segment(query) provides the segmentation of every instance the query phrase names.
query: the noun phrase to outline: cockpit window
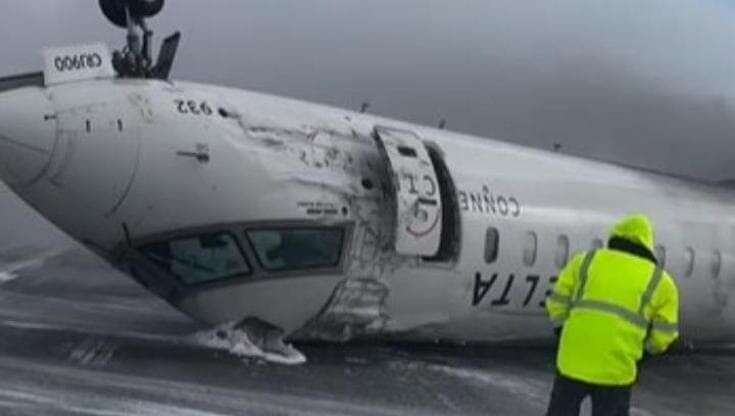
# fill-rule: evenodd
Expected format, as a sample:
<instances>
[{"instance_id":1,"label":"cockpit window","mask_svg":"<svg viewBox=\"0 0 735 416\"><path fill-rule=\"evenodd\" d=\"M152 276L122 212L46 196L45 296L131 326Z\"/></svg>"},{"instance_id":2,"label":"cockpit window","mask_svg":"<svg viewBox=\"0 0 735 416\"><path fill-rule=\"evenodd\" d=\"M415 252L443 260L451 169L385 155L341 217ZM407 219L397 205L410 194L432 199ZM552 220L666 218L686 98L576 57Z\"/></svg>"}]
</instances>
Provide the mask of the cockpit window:
<instances>
[{"instance_id":1,"label":"cockpit window","mask_svg":"<svg viewBox=\"0 0 735 416\"><path fill-rule=\"evenodd\" d=\"M145 256L157 263L179 278L181 282L187 285L194 285L223 280L238 276L250 274L251 270L234 236L228 232L214 232L195 236L175 239L164 242L151 244L142 247L141 250Z\"/></svg>"},{"instance_id":2,"label":"cockpit window","mask_svg":"<svg viewBox=\"0 0 735 416\"><path fill-rule=\"evenodd\" d=\"M321 268L333 268L339 265L341 257L344 234L342 228L275 228L273 229L260 229L247 231L247 234L262 268L271 271L279 271Z\"/></svg>"}]
</instances>

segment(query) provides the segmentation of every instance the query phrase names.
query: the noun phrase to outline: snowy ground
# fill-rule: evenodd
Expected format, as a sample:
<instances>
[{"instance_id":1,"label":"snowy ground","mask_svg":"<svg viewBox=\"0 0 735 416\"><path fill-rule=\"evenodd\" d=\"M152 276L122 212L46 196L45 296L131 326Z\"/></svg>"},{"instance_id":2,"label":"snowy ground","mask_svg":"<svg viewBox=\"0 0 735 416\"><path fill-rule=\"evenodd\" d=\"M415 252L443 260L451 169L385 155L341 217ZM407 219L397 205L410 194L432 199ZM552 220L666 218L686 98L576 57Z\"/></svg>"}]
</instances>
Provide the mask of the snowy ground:
<instances>
[{"instance_id":1,"label":"snowy ground","mask_svg":"<svg viewBox=\"0 0 735 416\"><path fill-rule=\"evenodd\" d=\"M286 366L245 359L196 344L194 335L204 330L81 250L22 248L0 249L0 415L284 415L415 415L454 414L543 415L553 372L553 352L543 350L478 347L461 347L376 344L310 344L297 346L308 358L307 365ZM735 415L735 354L671 355L648 364L634 398L636 415Z\"/></svg>"}]
</instances>

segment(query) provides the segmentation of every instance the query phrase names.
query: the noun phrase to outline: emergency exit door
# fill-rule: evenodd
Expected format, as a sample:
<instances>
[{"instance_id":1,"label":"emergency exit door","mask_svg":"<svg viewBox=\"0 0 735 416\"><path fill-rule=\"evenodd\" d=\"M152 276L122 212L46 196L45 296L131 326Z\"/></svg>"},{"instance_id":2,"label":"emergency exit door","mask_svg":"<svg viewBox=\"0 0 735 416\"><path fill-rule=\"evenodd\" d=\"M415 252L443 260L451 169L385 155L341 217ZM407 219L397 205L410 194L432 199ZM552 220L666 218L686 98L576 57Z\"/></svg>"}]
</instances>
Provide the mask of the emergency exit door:
<instances>
[{"instance_id":1,"label":"emergency exit door","mask_svg":"<svg viewBox=\"0 0 735 416\"><path fill-rule=\"evenodd\" d=\"M439 250L442 236L442 192L435 168L423 142L416 134L410 131L378 126L374 130L374 137L387 164L390 175L390 194L395 217L395 249L397 253L404 255L435 256Z\"/></svg>"}]
</instances>

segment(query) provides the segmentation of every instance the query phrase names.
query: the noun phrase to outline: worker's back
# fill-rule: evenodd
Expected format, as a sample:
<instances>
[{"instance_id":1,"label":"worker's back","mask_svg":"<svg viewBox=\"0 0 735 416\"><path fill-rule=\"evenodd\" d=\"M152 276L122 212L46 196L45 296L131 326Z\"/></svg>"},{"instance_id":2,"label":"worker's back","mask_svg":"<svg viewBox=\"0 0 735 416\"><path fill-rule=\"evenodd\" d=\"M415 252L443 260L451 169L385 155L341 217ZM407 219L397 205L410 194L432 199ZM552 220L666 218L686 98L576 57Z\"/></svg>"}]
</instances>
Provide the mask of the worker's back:
<instances>
[{"instance_id":1,"label":"worker's back","mask_svg":"<svg viewBox=\"0 0 735 416\"><path fill-rule=\"evenodd\" d=\"M551 319L561 332L557 362L558 371L547 415L578 415L580 402L591 394L595 414L628 415L631 388L637 377L637 363L642 357L644 348L651 354L663 353L678 336L678 292L673 279L659 266L653 253L654 242L653 229L649 219L641 214L624 218L611 229L608 248L577 254L563 269L552 293L547 300L546 307Z\"/></svg>"},{"instance_id":2,"label":"worker's back","mask_svg":"<svg viewBox=\"0 0 735 416\"><path fill-rule=\"evenodd\" d=\"M603 249L595 252L587 272L586 282L581 289L582 277L577 275L577 284L572 295L573 306L564 324L557 363L559 371L568 377L596 384L621 385L631 384L635 381L637 362L641 358L643 346L646 340L648 325L654 315L652 309L656 306L652 294L647 307L640 313L641 302L646 302L646 290L670 292L673 282L665 272L661 272L656 288L650 288L652 279L656 279L656 264L647 259L617 250ZM579 275L587 253L582 253L574 259L570 265ZM580 297L579 289L583 290Z\"/></svg>"}]
</instances>

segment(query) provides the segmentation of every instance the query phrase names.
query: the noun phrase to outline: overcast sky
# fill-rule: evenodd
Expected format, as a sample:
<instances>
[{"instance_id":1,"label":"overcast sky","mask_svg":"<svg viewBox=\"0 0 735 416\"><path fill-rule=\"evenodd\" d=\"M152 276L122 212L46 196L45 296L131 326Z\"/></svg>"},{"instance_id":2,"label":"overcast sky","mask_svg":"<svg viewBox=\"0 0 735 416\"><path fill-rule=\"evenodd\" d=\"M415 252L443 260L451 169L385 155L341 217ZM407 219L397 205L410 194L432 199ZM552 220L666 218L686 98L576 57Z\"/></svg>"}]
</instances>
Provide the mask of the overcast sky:
<instances>
[{"instance_id":1,"label":"overcast sky","mask_svg":"<svg viewBox=\"0 0 735 416\"><path fill-rule=\"evenodd\" d=\"M174 77L246 88L357 109L363 100L369 100L375 113L425 124L434 124L446 117L450 129L546 148L560 141L565 151L713 179L735 176L735 1L719 0L523 0L322 0L300 1L247 0L171 0L160 16L151 22L160 37L181 28L184 38ZM0 20L0 75L40 69L41 47L102 40L114 45L122 45L125 33L107 23L94 0L5 0Z\"/></svg>"}]
</instances>

